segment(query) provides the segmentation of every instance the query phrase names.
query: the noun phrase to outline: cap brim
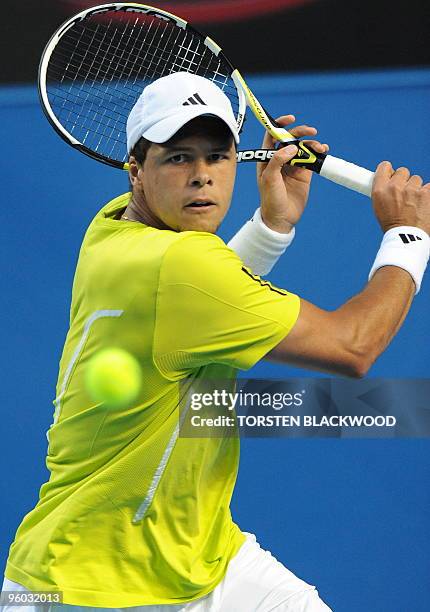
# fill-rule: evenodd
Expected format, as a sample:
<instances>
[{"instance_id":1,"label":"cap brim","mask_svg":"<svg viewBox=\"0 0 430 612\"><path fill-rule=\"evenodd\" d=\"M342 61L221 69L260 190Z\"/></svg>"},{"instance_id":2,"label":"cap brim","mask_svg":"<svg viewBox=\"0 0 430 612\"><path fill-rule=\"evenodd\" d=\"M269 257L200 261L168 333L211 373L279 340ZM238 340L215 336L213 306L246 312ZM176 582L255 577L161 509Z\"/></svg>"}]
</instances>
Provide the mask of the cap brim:
<instances>
[{"instance_id":1,"label":"cap brim","mask_svg":"<svg viewBox=\"0 0 430 612\"><path fill-rule=\"evenodd\" d=\"M197 117L202 116L215 116L222 120L229 128L237 145L239 142L239 136L236 125L228 114L218 107L197 105L195 106L181 108L179 112L172 115L158 122L146 130L141 136L152 142L160 144L167 141L188 122Z\"/></svg>"}]
</instances>

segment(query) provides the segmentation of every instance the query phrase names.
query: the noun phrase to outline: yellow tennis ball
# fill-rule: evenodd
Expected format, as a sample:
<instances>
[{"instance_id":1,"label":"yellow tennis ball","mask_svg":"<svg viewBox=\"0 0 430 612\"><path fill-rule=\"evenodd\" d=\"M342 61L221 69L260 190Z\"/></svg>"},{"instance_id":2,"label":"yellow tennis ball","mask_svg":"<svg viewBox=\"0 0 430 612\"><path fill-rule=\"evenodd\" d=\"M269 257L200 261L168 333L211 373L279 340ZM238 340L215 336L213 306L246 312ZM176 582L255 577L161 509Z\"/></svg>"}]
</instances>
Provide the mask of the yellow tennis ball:
<instances>
[{"instance_id":1,"label":"yellow tennis ball","mask_svg":"<svg viewBox=\"0 0 430 612\"><path fill-rule=\"evenodd\" d=\"M142 375L139 363L133 355L123 349L115 348L107 348L100 351L91 358L86 368L85 377L85 381L86 387L91 397L94 401L104 403L113 406L124 406L129 404L137 398L142 384Z\"/></svg>"}]
</instances>

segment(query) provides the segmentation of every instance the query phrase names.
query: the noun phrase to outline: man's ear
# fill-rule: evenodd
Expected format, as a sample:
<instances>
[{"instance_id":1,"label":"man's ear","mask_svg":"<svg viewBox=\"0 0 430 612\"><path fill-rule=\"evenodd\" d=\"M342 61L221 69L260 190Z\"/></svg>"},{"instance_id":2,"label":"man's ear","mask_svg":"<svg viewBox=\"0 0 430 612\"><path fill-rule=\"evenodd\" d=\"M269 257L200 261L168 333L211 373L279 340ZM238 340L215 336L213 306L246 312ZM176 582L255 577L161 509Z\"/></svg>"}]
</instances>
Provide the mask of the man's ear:
<instances>
[{"instance_id":1,"label":"man's ear","mask_svg":"<svg viewBox=\"0 0 430 612\"><path fill-rule=\"evenodd\" d=\"M129 180L132 187L135 187L137 182L139 181L138 174L139 170L141 167L134 156L130 156L128 161L129 165L128 176L129 174Z\"/></svg>"}]
</instances>

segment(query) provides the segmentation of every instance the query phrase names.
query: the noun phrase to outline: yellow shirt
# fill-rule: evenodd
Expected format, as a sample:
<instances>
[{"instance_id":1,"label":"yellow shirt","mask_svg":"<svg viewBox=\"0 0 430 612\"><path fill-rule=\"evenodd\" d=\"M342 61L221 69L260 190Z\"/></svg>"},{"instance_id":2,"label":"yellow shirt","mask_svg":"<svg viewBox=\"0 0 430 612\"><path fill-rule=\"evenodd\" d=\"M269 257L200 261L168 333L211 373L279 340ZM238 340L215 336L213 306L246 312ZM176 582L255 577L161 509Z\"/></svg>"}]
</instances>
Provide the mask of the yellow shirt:
<instances>
[{"instance_id":1,"label":"yellow shirt","mask_svg":"<svg viewBox=\"0 0 430 612\"><path fill-rule=\"evenodd\" d=\"M40 488L40 498L35 508L24 517L10 550L5 576L32 590L62 590L65 603L84 606L117 607L188 602L210 593L223 578L229 562L244 542L244 536L232 519L229 506L238 468L239 438L186 438L178 435L180 381L186 378L234 378L237 369L249 369L290 331L299 313L299 298L252 275L237 256L219 237L205 232L160 230L138 223L118 220L130 199L127 193L110 202L95 216L84 238L74 279L69 329L60 363L53 423L48 433L49 441L47 461L51 479ZM116 409L92 402L84 386L84 372L88 361L100 348L118 346L134 354L141 363L144 383L138 400L126 408Z\"/></svg>"}]
</instances>

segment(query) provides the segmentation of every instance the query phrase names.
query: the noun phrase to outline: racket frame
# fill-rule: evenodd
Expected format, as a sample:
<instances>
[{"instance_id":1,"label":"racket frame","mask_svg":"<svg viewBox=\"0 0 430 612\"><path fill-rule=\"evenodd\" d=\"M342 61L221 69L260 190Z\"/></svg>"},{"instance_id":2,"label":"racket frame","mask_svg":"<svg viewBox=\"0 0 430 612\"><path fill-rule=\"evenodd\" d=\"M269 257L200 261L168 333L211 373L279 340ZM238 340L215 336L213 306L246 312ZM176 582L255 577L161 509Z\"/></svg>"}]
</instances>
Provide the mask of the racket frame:
<instances>
[{"instance_id":1,"label":"racket frame","mask_svg":"<svg viewBox=\"0 0 430 612\"><path fill-rule=\"evenodd\" d=\"M44 49L39 67L38 90L43 110L48 120L62 139L73 147L96 160L117 168L128 170L128 163L99 154L76 139L62 124L56 116L49 101L46 76L50 58L61 37L75 24L86 19L90 15L102 14L110 11L144 13L169 21L198 37L205 46L230 69L230 76L235 85L238 97L238 109L236 119L238 131L242 130L247 105L256 118L272 136L276 140L283 144L294 143L298 148L298 154L289 162L291 166L305 167L337 183L364 194L370 196L374 176L372 172L329 155L313 151L310 147L295 138L292 134L273 119L260 103L247 85L244 78L225 55L221 48L212 38L201 33L186 21L171 13L151 6L139 3L118 3L114 2L90 7L73 16L59 27L54 33ZM238 152L238 161L262 161L261 156L269 158L267 150L255 149ZM328 162L324 168L325 159Z\"/></svg>"},{"instance_id":2,"label":"racket frame","mask_svg":"<svg viewBox=\"0 0 430 612\"><path fill-rule=\"evenodd\" d=\"M117 168L128 170L128 163L99 154L83 144L78 140L64 127L55 114L49 99L47 88L47 74L49 62L54 50L64 34L76 24L93 15L97 15L113 11L128 13L142 13L171 21L181 28L188 31L199 38L204 45L217 57L221 56L222 61L229 67L231 77L236 86L239 107L236 118L237 128L240 133L245 117L247 99L246 92L241 85L242 78L223 52L220 46L211 38L198 31L186 21L175 15L152 6L138 3L109 3L88 8L75 15L59 26L49 40L44 49L39 66L38 77L38 91L43 111L49 122L60 137L71 146L96 160Z\"/></svg>"}]
</instances>

